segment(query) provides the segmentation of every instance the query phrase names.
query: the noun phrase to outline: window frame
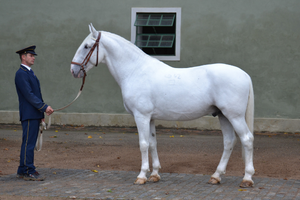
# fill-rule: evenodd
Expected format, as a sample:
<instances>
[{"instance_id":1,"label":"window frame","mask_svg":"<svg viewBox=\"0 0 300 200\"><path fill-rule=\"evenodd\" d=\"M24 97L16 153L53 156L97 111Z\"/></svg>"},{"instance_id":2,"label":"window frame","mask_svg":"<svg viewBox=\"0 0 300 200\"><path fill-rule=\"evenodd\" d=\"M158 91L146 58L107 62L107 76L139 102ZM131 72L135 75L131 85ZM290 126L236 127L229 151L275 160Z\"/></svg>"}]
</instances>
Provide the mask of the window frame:
<instances>
[{"instance_id":1,"label":"window frame","mask_svg":"<svg viewBox=\"0 0 300 200\"><path fill-rule=\"evenodd\" d=\"M134 44L136 40L136 36L137 28L134 24L136 20L137 13L176 13L176 26L175 37L176 35L175 42L175 55L165 56L151 56L163 61L180 61L180 56L181 36L181 8L177 7L169 8L163 8L161 7L157 8L153 7L153 8L133 7L131 10L131 42Z\"/></svg>"}]
</instances>

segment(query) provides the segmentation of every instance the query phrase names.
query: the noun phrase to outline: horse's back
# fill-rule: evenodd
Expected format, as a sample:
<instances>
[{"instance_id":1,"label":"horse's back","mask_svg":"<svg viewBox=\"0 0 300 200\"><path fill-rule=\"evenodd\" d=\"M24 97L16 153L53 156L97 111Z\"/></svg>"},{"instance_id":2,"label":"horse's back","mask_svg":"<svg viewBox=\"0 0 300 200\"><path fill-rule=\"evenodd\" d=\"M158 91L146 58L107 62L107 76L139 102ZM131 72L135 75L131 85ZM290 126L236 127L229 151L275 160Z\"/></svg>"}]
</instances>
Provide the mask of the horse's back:
<instances>
[{"instance_id":1,"label":"horse's back","mask_svg":"<svg viewBox=\"0 0 300 200\"><path fill-rule=\"evenodd\" d=\"M235 66L221 63L216 63L218 64L211 64L200 66L198 67L201 68L205 68L210 74L213 78L222 79L230 79L234 78L236 82L237 81L242 81L242 82L246 81L244 80L249 81L250 78L248 74L240 68L239 68Z\"/></svg>"},{"instance_id":2,"label":"horse's back","mask_svg":"<svg viewBox=\"0 0 300 200\"><path fill-rule=\"evenodd\" d=\"M219 91L218 94L224 92L228 90L240 90L248 89L251 82L250 76L240 68L226 64L218 63L216 64L211 64L198 66L187 68L174 68L167 66L155 69L149 76L150 77L147 81L155 86L154 88L171 90L175 92L183 90L190 90L201 91L210 93L209 90Z\"/></svg>"}]
</instances>

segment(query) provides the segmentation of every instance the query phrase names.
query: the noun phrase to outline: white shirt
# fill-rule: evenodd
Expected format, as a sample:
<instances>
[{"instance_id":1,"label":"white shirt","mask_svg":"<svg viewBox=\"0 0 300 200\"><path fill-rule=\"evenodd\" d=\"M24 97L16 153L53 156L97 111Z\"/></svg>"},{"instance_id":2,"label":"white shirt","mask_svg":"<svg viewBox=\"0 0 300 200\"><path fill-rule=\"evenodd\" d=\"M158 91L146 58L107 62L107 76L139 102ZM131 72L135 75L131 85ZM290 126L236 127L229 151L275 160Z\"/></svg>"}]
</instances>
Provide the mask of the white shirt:
<instances>
[{"instance_id":1,"label":"white shirt","mask_svg":"<svg viewBox=\"0 0 300 200\"><path fill-rule=\"evenodd\" d=\"M30 67L24 64L20 64L25 67L30 71L32 69Z\"/></svg>"}]
</instances>

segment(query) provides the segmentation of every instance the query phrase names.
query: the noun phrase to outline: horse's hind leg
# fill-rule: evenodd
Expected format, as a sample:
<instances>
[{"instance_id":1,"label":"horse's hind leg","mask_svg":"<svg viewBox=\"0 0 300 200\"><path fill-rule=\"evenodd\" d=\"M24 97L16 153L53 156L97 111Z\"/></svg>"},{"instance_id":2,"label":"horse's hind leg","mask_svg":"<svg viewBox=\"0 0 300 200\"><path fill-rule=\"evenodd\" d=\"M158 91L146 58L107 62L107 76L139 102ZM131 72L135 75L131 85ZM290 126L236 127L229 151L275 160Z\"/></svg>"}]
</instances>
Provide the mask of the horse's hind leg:
<instances>
[{"instance_id":1,"label":"horse's hind leg","mask_svg":"<svg viewBox=\"0 0 300 200\"><path fill-rule=\"evenodd\" d=\"M152 164L153 170L149 179L148 180L148 181L157 182L160 180L160 177L158 173L159 169L161 168L158 156L157 150L157 146L156 133L154 120L151 120L150 123L150 129L149 144L150 142L149 148L152 158Z\"/></svg>"},{"instance_id":2,"label":"horse's hind leg","mask_svg":"<svg viewBox=\"0 0 300 200\"><path fill-rule=\"evenodd\" d=\"M234 130L231 124L228 120L223 114L220 114L218 115L223 135L224 148L223 152L222 157L217 168L215 172L211 177L211 178L208 183L212 184L216 184L220 183L222 174L225 174L227 165L234 146L237 140Z\"/></svg>"},{"instance_id":3,"label":"horse's hind leg","mask_svg":"<svg viewBox=\"0 0 300 200\"><path fill-rule=\"evenodd\" d=\"M252 176L255 172L253 164L253 144L254 138L253 133L249 130L247 125L245 119L241 117L242 118L236 118L231 120L231 122L233 126L235 131L238 135L240 137L241 143L244 149L245 172L242 183L241 183L240 187L252 187L254 183L252 179Z\"/></svg>"}]
</instances>

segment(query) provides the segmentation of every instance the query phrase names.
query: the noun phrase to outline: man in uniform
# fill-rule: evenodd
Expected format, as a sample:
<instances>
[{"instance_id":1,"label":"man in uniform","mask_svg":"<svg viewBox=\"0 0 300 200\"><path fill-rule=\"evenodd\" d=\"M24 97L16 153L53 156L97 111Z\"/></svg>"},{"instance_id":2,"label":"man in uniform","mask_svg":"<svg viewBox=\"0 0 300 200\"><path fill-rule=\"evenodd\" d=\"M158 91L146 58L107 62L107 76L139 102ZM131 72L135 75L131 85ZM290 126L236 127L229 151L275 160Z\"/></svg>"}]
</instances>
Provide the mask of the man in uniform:
<instances>
[{"instance_id":1,"label":"man in uniform","mask_svg":"<svg viewBox=\"0 0 300 200\"><path fill-rule=\"evenodd\" d=\"M22 125L23 131L21 150L20 157L20 164L17 173L17 177L26 180L41 181L46 178L41 175L35 170L34 161L34 150L36 143L38 135L39 130L39 126L42 120L44 121L44 111L47 115L51 115L53 113L53 109L49 106L43 102L42 96L40 88L40 84L38 78L34 74L31 67L34 63L36 54L35 51L36 46L31 46L20 50L16 52L20 57L21 61L21 65L15 76L15 83L19 101L19 110L20 120Z\"/></svg>"}]
</instances>

